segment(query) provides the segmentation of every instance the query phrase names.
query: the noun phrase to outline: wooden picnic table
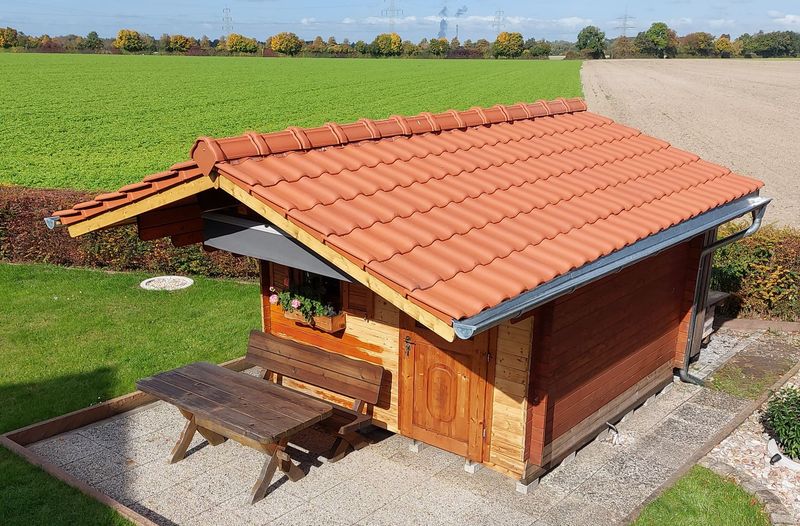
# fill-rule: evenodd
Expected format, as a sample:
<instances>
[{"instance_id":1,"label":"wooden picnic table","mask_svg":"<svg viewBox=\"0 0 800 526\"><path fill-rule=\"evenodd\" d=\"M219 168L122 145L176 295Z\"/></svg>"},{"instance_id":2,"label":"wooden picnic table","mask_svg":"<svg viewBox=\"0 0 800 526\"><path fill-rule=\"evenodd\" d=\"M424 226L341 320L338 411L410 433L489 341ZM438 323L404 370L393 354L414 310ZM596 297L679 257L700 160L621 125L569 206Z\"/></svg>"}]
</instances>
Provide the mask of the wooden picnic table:
<instances>
[{"instance_id":1,"label":"wooden picnic table","mask_svg":"<svg viewBox=\"0 0 800 526\"><path fill-rule=\"evenodd\" d=\"M330 417L333 413L333 407L325 402L272 382L266 382L256 377L232 371L207 362L198 362L137 381L138 389L177 406L188 421L173 450L172 463L183 459L195 432L199 432L213 445L217 445L229 438L270 455L253 489L253 503L263 497L278 467L293 481L300 479L304 474L285 451L289 438L300 431Z\"/></svg>"}]
</instances>

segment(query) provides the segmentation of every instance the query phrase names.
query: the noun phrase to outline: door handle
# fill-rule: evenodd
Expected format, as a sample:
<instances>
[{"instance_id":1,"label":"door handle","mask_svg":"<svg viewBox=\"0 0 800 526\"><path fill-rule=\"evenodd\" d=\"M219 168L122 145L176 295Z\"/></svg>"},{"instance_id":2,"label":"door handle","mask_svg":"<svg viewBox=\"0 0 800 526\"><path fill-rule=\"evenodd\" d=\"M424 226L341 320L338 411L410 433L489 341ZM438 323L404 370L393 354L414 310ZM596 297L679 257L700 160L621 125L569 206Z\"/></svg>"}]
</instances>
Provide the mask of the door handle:
<instances>
[{"instance_id":1,"label":"door handle","mask_svg":"<svg viewBox=\"0 0 800 526\"><path fill-rule=\"evenodd\" d=\"M415 344L412 341L412 340L411 336L406 335L404 341L404 346L405 356L408 358L412 349Z\"/></svg>"}]
</instances>

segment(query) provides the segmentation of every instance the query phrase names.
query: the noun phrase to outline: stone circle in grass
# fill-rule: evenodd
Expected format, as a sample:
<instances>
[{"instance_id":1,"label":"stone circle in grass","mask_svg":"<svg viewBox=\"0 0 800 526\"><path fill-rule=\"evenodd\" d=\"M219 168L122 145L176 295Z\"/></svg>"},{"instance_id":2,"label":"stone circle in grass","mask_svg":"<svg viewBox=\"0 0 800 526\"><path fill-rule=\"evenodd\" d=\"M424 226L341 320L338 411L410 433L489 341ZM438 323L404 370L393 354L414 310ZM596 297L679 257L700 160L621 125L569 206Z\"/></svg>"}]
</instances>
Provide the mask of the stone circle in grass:
<instances>
[{"instance_id":1,"label":"stone circle in grass","mask_svg":"<svg viewBox=\"0 0 800 526\"><path fill-rule=\"evenodd\" d=\"M187 288L195 282L191 278L180 276L159 276L157 277L149 278L144 280L140 283L140 287L145 290L162 291L173 291Z\"/></svg>"}]
</instances>

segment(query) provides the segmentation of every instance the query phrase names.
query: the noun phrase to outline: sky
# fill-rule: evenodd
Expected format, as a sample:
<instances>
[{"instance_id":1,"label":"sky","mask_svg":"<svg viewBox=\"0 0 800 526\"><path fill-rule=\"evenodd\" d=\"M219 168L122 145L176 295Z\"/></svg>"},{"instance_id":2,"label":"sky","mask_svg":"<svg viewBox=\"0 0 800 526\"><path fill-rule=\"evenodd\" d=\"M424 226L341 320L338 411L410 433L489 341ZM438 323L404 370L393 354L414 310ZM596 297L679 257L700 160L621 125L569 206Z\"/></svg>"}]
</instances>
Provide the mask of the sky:
<instances>
[{"instance_id":1,"label":"sky","mask_svg":"<svg viewBox=\"0 0 800 526\"><path fill-rule=\"evenodd\" d=\"M634 35L656 21L665 21L681 35L695 31L705 31L715 34L728 33L735 37L744 32L780 30L800 30L800 0L663 0L659 2L627 2L623 0L586 1L496 0L421 1L417 0L292 0L137 0L133 2L101 0L68 1L64 0L0 0L0 27L11 26L31 35L49 34L53 36L71 33L82 35L94 30L104 37L111 37L121 28L135 29L158 37L163 33L178 33L199 37L204 34L213 39L227 32L223 26L223 8L229 8L233 31L264 40L267 36L283 31L292 31L308 41L317 36L370 41L376 34L390 30L391 20L387 13L393 6L398 12L394 18L394 29L403 37L414 41L437 36L443 28L448 39L456 35L457 25L459 39L495 38L499 22L500 30L521 32L526 37L575 40L577 32L586 25L597 25L610 37L621 34L622 18L627 13L629 17L627 35Z\"/></svg>"}]
</instances>

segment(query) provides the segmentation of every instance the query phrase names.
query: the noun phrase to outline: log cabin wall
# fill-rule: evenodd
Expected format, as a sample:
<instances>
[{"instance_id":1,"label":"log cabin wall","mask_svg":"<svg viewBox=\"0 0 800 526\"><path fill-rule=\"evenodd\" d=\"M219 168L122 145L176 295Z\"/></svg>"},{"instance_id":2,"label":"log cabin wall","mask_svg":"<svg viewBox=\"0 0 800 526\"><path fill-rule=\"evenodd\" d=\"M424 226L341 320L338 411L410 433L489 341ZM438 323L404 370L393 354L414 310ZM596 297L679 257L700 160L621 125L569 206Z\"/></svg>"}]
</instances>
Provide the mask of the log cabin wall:
<instances>
[{"instance_id":1,"label":"log cabin wall","mask_svg":"<svg viewBox=\"0 0 800 526\"><path fill-rule=\"evenodd\" d=\"M497 328L494 368L494 376L490 370L488 379L492 395L486 403L490 405L491 417L489 451L487 463L496 469L516 478L523 476L526 466L526 427L528 383L531 351L531 343L534 320L531 316L516 323L506 321Z\"/></svg>"},{"instance_id":2,"label":"log cabin wall","mask_svg":"<svg viewBox=\"0 0 800 526\"><path fill-rule=\"evenodd\" d=\"M346 313L346 328L343 333L329 334L297 323L284 317L280 307L269 304L269 287L274 283L282 284L289 275L288 267L261 261L261 279L263 330L277 336L305 343L347 356L383 366L385 370L380 400L372 410L373 418L377 424L391 431L398 432L398 413L399 325L399 310L358 283L344 283L342 293L343 309ZM283 382L288 386L345 406L352 405L352 399L286 378Z\"/></svg>"},{"instance_id":3,"label":"log cabin wall","mask_svg":"<svg viewBox=\"0 0 800 526\"><path fill-rule=\"evenodd\" d=\"M698 257L695 240L682 244L587 286L536 309L528 413L528 457L531 464L546 467L551 466L593 438L604 428L607 421L614 421L672 380L672 373L676 352L686 344L686 333L679 330L691 309L691 302L687 303L687 283L694 281Z\"/></svg>"}]
</instances>

